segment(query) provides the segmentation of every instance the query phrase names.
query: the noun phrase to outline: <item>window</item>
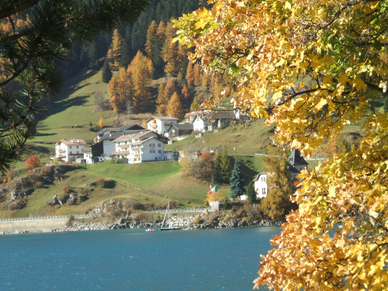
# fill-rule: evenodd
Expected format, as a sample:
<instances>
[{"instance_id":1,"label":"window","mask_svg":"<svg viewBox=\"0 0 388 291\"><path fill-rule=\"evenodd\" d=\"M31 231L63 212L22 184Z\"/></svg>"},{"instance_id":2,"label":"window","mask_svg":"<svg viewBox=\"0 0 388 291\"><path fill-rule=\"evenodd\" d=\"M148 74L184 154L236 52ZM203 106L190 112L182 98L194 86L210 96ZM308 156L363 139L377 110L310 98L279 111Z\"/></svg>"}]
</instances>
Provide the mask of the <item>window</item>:
<instances>
[{"instance_id":1,"label":"window","mask_svg":"<svg viewBox=\"0 0 388 291\"><path fill-rule=\"evenodd\" d=\"M78 148L78 146L75 147Z\"/></svg>"},{"instance_id":2,"label":"window","mask_svg":"<svg viewBox=\"0 0 388 291\"><path fill-rule=\"evenodd\" d=\"M161 153L161 150L158 150L158 153Z\"/></svg>"},{"instance_id":3,"label":"window","mask_svg":"<svg viewBox=\"0 0 388 291\"><path fill-rule=\"evenodd\" d=\"M266 188L262 188L262 194L266 194Z\"/></svg>"},{"instance_id":4,"label":"window","mask_svg":"<svg viewBox=\"0 0 388 291\"><path fill-rule=\"evenodd\" d=\"M148 146L152 147L155 147L155 144L152 143Z\"/></svg>"},{"instance_id":5,"label":"window","mask_svg":"<svg viewBox=\"0 0 388 291\"><path fill-rule=\"evenodd\" d=\"M264 182L265 182L265 177L261 177L261 181Z\"/></svg>"},{"instance_id":6,"label":"window","mask_svg":"<svg viewBox=\"0 0 388 291\"><path fill-rule=\"evenodd\" d=\"M158 147L161 147L161 145L162 144L158 143Z\"/></svg>"},{"instance_id":7,"label":"window","mask_svg":"<svg viewBox=\"0 0 388 291\"><path fill-rule=\"evenodd\" d=\"M150 153L155 153L155 149L150 149Z\"/></svg>"}]
</instances>

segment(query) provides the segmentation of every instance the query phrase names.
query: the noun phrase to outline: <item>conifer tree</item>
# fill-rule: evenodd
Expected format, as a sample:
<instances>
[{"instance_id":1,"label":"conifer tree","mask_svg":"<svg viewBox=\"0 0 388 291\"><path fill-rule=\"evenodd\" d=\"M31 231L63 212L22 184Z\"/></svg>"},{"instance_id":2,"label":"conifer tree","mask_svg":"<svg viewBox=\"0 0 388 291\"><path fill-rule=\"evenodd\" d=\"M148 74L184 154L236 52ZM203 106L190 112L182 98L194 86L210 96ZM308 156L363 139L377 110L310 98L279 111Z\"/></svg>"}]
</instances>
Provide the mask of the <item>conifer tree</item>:
<instances>
[{"instance_id":1,"label":"conifer tree","mask_svg":"<svg viewBox=\"0 0 388 291\"><path fill-rule=\"evenodd\" d=\"M245 176L241 168L240 160L236 159L235 158L234 166L231 174L230 181L230 191L231 189L230 196L232 198L236 198L244 194L244 184Z\"/></svg>"},{"instance_id":2,"label":"conifer tree","mask_svg":"<svg viewBox=\"0 0 388 291\"><path fill-rule=\"evenodd\" d=\"M100 117L99 122L99 126L101 129L104 128L104 124L103 119L104 118Z\"/></svg>"},{"instance_id":3,"label":"conifer tree","mask_svg":"<svg viewBox=\"0 0 388 291\"><path fill-rule=\"evenodd\" d=\"M113 64L112 69L114 70L118 70L120 66L121 55L122 41L122 37L119 32L118 29L115 29L113 33L112 40L112 50Z\"/></svg>"},{"instance_id":4,"label":"conifer tree","mask_svg":"<svg viewBox=\"0 0 388 291\"><path fill-rule=\"evenodd\" d=\"M252 181L250 181L247 186L246 191L246 195L248 196L248 200L252 203L256 201L256 193L254 187L254 185Z\"/></svg>"},{"instance_id":5,"label":"conifer tree","mask_svg":"<svg viewBox=\"0 0 388 291\"><path fill-rule=\"evenodd\" d=\"M156 102L157 105L155 113L160 116L164 116L166 114L166 110L168 99L167 100L164 98L165 94L164 93L165 87L163 83L162 82L159 86L158 91L158 96Z\"/></svg>"},{"instance_id":6,"label":"conifer tree","mask_svg":"<svg viewBox=\"0 0 388 291\"><path fill-rule=\"evenodd\" d=\"M222 183L223 181L221 165L221 156L217 150L214 158L215 162L214 173L214 182L217 183Z\"/></svg>"},{"instance_id":7,"label":"conifer tree","mask_svg":"<svg viewBox=\"0 0 388 291\"><path fill-rule=\"evenodd\" d=\"M226 149L224 147L221 153L221 165L222 179L224 183L227 183L229 180L231 175L232 169L231 161Z\"/></svg>"},{"instance_id":8,"label":"conifer tree","mask_svg":"<svg viewBox=\"0 0 388 291\"><path fill-rule=\"evenodd\" d=\"M160 44L163 44L165 40L165 32L166 26L164 22L162 21L161 21L158 26L157 33L157 34Z\"/></svg>"},{"instance_id":9,"label":"conifer tree","mask_svg":"<svg viewBox=\"0 0 388 291\"><path fill-rule=\"evenodd\" d=\"M146 42L145 47L145 51L147 55L150 59L153 59L153 52L155 44L157 37L157 30L158 26L155 20L153 20L147 31Z\"/></svg>"},{"instance_id":10,"label":"conifer tree","mask_svg":"<svg viewBox=\"0 0 388 291\"><path fill-rule=\"evenodd\" d=\"M171 79L168 79L167 83L164 90L164 96L165 104L169 103L168 102L168 101L175 92L177 92L177 89L174 80L170 78Z\"/></svg>"},{"instance_id":11,"label":"conifer tree","mask_svg":"<svg viewBox=\"0 0 388 291\"><path fill-rule=\"evenodd\" d=\"M179 97L177 93L175 92L171 97L167 105L167 115L170 116L180 119L183 117L183 108Z\"/></svg>"},{"instance_id":12,"label":"conifer tree","mask_svg":"<svg viewBox=\"0 0 388 291\"><path fill-rule=\"evenodd\" d=\"M200 102L198 101L197 97L194 97L193 101L190 107L190 111L196 111L198 110L200 106Z\"/></svg>"},{"instance_id":13,"label":"conifer tree","mask_svg":"<svg viewBox=\"0 0 388 291\"><path fill-rule=\"evenodd\" d=\"M131 34L132 30L130 25L126 30L125 36L122 43L122 51L120 63L120 66L126 68L129 64L133 57L131 41Z\"/></svg>"},{"instance_id":14,"label":"conifer tree","mask_svg":"<svg viewBox=\"0 0 388 291\"><path fill-rule=\"evenodd\" d=\"M105 58L104 64L102 70L102 81L105 83L109 83L112 77L112 73L109 65L108 62L107 58Z\"/></svg>"},{"instance_id":15,"label":"conifer tree","mask_svg":"<svg viewBox=\"0 0 388 291\"><path fill-rule=\"evenodd\" d=\"M132 61L127 70L131 73L131 78L133 86L133 90L132 105L134 113L138 113L143 112L149 104L150 94L150 90L149 85L151 73L152 65L152 61L150 60L139 51L138 52L135 57Z\"/></svg>"},{"instance_id":16,"label":"conifer tree","mask_svg":"<svg viewBox=\"0 0 388 291\"><path fill-rule=\"evenodd\" d=\"M202 78L201 71L199 64L195 64L194 69L194 86L201 86L202 82Z\"/></svg>"},{"instance_id":17,"label":"conifer tree","mask_svg":"<svg viewBox=\"0 0 388 291\"><path fill-rule=\"evenodd\" d=\"M194 71L193 64L190 62L189 61L187 68L186 76L185 77L187 81L188 87L191 88L194 86Z\"/></svg>"},{"instance_id":18,"label":"conifer tree","mask_svg":"<svg viewBox=\"0 0 388 291\"><path fill-rule=\"evenodd\" d=\"M287 166L288 162L284 152L277 148L269 147L268 154L264 159L265 166L263 171L267 173L267 178L268 192L266 197L262 199L260 208L266 216L272 219L281 219L291 211L296 209L297 205L290 200L292 194L294 193L295 189L287 174Z\"/></svg>"},{"instance_id":19,"label":"conifer tree","mask_svg":"<svg viewBox=\"0 0 388 291\"><path fill-rule=\"evenodd\" d=\"M190 97L189 90L188 90L186 85L184 85L182 89L181 93L183 100L187 101L189 98Z\"/></svg>"},{"instance_id":20,"label":"conifer tree","mask_svg":"<svg viewBox=\"0 0 388 291\"><path fill-rule=\"evenodd\" d=\"M173 75L177 70L177 61L178 63L177 56L178 55L177 48L177 43L172 41L175 36L176 30L173 26L172 23L169 22L166 27L165 32L166 37L162 49L162 58L165 62L165 66L164 70L166 74Z\"/></svg>"},{"instance_id":21,"label":"conifer tree","mask_svg":"<svg viewBox=\"0 0 388 291\"><path fill-rule=\"evenodd\" d=\"M110 97L110 99L109 101L113 109L116 113L118 113L120 112L121 102L120 104L120 99L118 91L118 85L115 77L112 77L108 85L108 93Z\"/></svg>"},{"instance_id":22,"label":"conifer tree","mask_svg":"<svg viewBox=\"0 0 388 291\"><path fill-rule=\"evenodd\" d=\"M162 58L161 55L162 46L160 41L159 38L156 38L155 43L153 47L152 56L152 60L154 65L156 76L159 76L163 74L164 68L164 63Z\"/></svg>"}]
</instances>

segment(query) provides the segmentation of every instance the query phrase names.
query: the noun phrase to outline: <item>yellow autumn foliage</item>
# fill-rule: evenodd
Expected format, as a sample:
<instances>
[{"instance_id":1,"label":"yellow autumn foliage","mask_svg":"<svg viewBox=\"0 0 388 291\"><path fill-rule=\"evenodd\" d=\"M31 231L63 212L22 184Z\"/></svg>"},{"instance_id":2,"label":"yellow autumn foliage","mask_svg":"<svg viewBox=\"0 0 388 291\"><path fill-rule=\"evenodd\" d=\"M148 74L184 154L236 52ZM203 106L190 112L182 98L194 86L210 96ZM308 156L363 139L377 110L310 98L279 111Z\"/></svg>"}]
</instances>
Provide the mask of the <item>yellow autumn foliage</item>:
<instances>
[{"instance_id":1,"label":"yellow autumn foliage","mask_svg":"<svg viewBox=\"0 0 388 291\"><path fill-rule=\"evenodd\" d=\"M211 9L202 9L183 16L174 22L178 30L178 41L196 49L190 53L191 59L199 61L205 74L215 74L226 71L233 79L237 91L231 103L254 118L265 118L267 124L276 124L276 130L273 139L276 144L299 150L307 158L325 141L337 136L347 124L361 123L363 136L359 146L332 156L328 162L311 171L304 171L300 176L303 180L292 199L299 204L299 209L289 214L280 234L271 241L274 248L262 257L258 277L254 282L256 288L263 284L272 290L388 290L388 131L388 114L374 107L376 100L386 98L388 74L387 52L388 48L388 6L386 1L362 0L287 0L249 1L215 0ZM211 109L223 96L215 97L203 105Z\"/></svg>"}]
</instances>

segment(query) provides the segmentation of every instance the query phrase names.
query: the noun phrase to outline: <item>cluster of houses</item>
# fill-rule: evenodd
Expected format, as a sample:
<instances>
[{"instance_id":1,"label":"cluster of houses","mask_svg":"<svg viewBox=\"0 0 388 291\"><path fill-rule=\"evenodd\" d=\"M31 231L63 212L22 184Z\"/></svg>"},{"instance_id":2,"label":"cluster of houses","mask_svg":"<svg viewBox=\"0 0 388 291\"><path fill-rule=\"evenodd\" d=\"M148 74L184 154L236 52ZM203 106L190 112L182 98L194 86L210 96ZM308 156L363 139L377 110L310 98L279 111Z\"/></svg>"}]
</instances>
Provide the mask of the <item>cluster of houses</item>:
<instances>
[{"instance_id":1,"label":"cluster of houses","mask_svg":"<svg viewBox=\"0 0 388 291\"><path fill-rule=\"evenodd\" d=\"M178 123L178 118L170 117L152 116L147 121L147 129L137 124L118 128L108 127L97 132L94 140L94 144L89 147L87 143L81 139L63 139L55 144L55 156L59 161L85 163L89 164L102 161L107 159L116 158L131 164L154 161L161 161L177 159L177 153L173 152L168 152L164 150L164 145L169 142L187 137L194 131L200 132L211 131L225 127L233 120L237 118L233 112L217 113L213 113L211 117L207 114L193 112L186 114L186 123ZM301 170L307 168L308 164L297 149L291 153L287 167L287 172L291 180L294 180ZM257 198L263 198L267 196L268 190L267 178L270 173L260 172L253 180Z\"/></svg>"},{"instance_id":2,"label":"cluster of houses","mask_svg":"<svg viewBox=\"0 0 388 291\"><path fill-rule=\"evenodd\" d=\"M173 117L159 116L152 116L146 121L147 129L137 124L118 128L108 127L97 132L94 140L94 144L88 147L86 142L81 139L63 139L55 144L55 157L60 161L68 162L91 163L113 158L126 159L128 163L139 163L147 161L159 161L176 159L176 153L164 151L164 145L191 135L192 131L201 132L212 131L226 127L233 120L240 117L233 112L224 112L220 113L206 112L191 112L185 115L185 119L182 123L178 123L178 119Z\"/></svg>"}]
</instances>

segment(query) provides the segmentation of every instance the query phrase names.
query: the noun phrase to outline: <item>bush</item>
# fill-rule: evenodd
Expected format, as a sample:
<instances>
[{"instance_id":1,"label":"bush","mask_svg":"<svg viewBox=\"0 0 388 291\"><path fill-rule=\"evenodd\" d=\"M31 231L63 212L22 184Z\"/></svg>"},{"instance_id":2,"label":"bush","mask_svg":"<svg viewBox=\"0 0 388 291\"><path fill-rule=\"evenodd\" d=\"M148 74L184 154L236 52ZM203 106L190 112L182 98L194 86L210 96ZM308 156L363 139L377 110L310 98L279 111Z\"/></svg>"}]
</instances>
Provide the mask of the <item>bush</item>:
<instances>
[{"instance_id":1,"label":"bush","mask_svg":"<svg viewBox=\"0 0 388 291\"><path fill-rule=\"evenodd\" d=\"M39 166L40 165L40 161L39 158L33 155L34 156L32 156L25 161L26 167L27 168L35 168Z\"/></svg>"}]
</instances>

